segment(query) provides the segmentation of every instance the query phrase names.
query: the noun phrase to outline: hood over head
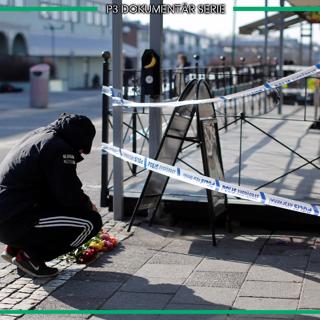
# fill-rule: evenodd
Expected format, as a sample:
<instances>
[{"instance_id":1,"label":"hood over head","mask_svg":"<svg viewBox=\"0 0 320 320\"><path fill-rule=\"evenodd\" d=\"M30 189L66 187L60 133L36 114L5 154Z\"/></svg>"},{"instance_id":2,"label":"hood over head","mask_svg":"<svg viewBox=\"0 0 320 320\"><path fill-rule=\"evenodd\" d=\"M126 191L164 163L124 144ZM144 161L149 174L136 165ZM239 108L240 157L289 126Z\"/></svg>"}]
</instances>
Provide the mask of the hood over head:
<instances>
[{"instance_id":1,"label":"hood over head","mask_svg":"<svg viewBox=\"0 0 320 320\"><path fill-rule=\"evenodd\" d=\"M62 113L58 119L49 126L49 128L54 130L63 139L76 151L83 150L83 153L88 154L91 152L92 143L96 133L96 129L91 121L88 117L81 115Z\"/></svg>"}]
</instances>

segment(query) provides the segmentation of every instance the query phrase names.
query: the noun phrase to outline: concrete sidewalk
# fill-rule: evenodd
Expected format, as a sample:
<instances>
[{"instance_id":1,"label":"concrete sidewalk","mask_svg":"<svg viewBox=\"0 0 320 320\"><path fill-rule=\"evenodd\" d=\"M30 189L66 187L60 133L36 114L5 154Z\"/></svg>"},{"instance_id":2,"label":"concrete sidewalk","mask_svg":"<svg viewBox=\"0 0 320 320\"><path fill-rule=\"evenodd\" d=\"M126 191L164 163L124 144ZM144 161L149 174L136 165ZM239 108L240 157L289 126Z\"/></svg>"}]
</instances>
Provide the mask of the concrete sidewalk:
<instances>
[{"instance_id":1,"label":"concrete sidewalk","mask_svg":"<svg viewBox=\"0 0 320 320\"><path fill-rule=\"evenodd\" d=\"M242 229L233 234L218 233L218 247L213 248L208 234L196 229L193 234L186 230L157 227L150 228L142 225L136 229L133 236L123 241L120 246L113 251L104 255L87 267L81 266L68 266L58 278L47 282L20 277L13 271L4 277L1 272L1 308L6 308L11 304L12 309L28 308L45 309L204 309L320 309L320 238L313 234L278 232L273 233L263 230ZM227 319L226 316L102 316L73 315L72 319L221 319ZM229 319L316 319L316 316L293 316L279 315L261 316L230 316ZM21 319L61 319L63 316L25 315ZM9 279L14 279L11 283L4 285ZM0 319L12 319L3 315ZM21 300L28 292L32 294Z\"/></svg>"}]
</instances>

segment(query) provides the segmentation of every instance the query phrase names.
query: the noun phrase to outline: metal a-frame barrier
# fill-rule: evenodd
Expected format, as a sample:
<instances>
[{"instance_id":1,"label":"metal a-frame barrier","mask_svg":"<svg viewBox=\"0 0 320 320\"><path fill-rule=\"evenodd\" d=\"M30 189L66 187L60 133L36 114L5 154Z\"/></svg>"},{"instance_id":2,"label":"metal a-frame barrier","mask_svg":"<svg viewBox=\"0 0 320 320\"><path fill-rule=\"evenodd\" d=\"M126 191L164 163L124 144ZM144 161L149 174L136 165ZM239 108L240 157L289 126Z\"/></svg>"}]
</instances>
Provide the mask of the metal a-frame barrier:
<instances>
[{"instance_id":1,"label":"metal a-frame barrier","mask_svg":"<svg viewBox=\"0 0 320 320\"><path fill-rule=\"evenodd\" d=\"M223 180L224 176L217 120L214 106L211 102L200 107L197 104L189 106L184 106L175 108L163 137L155 159L167 164L174 165L177 161L183 146L184 142L188 142L199 145L203 164L203 173L196 168L189 166L196 171L209 177L212 177ZM170 178L154 172L149 172L147 179L130 221L129 232L133 226L137 213L143 211L147 211L150 224L152 224ZM215 227L215 222L217 217L222 213L226 211L227 203L227 196L207 189L208 210L211 223L212 241L216 246ZM192 80L187 86L179 99L181 101L193 99L202 99L211 98L210 90L207 84L204 80ZM196 117L197 132L196 136L187 136L195 115ZM226 220L229 221L229 216Z\"/></svg>"}]
</instances>

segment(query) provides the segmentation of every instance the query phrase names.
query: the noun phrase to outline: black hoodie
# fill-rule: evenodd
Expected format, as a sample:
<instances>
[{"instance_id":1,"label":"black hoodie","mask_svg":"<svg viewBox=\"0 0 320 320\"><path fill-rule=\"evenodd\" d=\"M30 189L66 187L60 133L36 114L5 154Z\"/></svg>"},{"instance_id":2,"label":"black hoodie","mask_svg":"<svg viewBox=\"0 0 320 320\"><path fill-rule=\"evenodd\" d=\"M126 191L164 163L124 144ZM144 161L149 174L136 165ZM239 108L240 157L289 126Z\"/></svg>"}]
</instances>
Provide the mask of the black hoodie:
<instances>
[{"instance_id":1,"label":"black hoodie","mask_svg":"<svg viewBox=\"0 0 320 320\"><path fill-rule=\"evenodd\" d=\"M7 155L0 165L0 224L12 220L16 220L20 216L26 214L33 214L34 208L38 206L54 204L55 205L77 210L87 210L92 207L89 199L82 190L82 184L77 175L76 171L77 163L83 159L79 151L81 150L86 154L90 153L93 140L96 132L93 124L87 117L78 115L62 114L59 119L47 126L36 130L24 137Z\"/></svg>"}]
</instances>

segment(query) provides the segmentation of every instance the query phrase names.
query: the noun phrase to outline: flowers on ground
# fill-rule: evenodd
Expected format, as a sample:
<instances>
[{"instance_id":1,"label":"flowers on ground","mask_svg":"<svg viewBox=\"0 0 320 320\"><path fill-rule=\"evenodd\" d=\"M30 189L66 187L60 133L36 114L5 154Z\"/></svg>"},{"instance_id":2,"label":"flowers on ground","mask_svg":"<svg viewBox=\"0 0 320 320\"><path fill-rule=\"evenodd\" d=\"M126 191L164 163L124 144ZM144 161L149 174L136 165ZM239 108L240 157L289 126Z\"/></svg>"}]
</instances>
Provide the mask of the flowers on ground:
<instances>
[{"instance_id":1,"label":"flowers on ground","mask_svg":"<svg viewBox=\"0 0 320 320\"><path fill-rule=\"evenodd\" d=\"M69 253L67 259L71 259L75 261L80 264L84 264L89 262L95 259L100 252L106 252L111 250L118 245L118 240L105 231L101 230L98 235L94 237L80 247L73 251L74 252Z\"/></svg>"}]
</instances>

